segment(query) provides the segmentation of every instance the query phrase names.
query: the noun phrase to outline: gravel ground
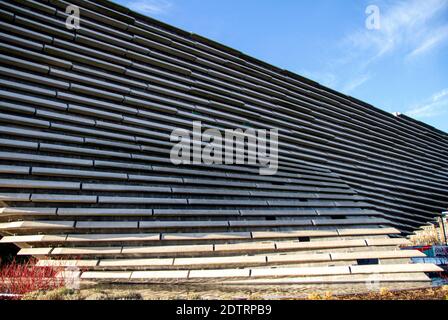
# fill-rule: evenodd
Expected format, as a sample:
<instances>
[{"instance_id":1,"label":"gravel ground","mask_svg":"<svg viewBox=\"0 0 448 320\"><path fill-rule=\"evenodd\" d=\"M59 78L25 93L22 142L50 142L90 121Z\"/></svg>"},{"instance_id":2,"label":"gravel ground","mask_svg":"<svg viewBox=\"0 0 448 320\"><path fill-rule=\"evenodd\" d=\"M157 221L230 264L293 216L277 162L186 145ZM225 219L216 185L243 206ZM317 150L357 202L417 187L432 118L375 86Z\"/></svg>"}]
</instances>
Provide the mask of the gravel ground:
<instances>
[{"instance_id":1,"label":"gravel ground","mask_svg":"<svg viewBox=\"0 0 448 320\"><path fill-rule=\"evenodd\" d=\"M335 299L342 300L448 300L448 285L443 287L431 288L425 289L413 290L391 291L384 291L376 293L362 294L343 296L338 297Z\"/></svg>"},{"instance_id":2,"label":"gravel ground","mask_svg":"<svg viewBox=\"0 0 448 320\"><path fill-rule=\"evenodd\" d=\"M41 292L29 294L23 298L31 300L174 300L208 300L212 299L225 300L448 300L448 286L425 288L410 288L398 290L389 289L384 287L377 290L363 293L350 293L334 294L334 289L341 290L341 287L298 287L290 286L286 287L248 288L215 288L194 286L161 286L131 287L130 286L96 286L79 290L61 289L50 292Z\"/></svg>"}]
</instances>

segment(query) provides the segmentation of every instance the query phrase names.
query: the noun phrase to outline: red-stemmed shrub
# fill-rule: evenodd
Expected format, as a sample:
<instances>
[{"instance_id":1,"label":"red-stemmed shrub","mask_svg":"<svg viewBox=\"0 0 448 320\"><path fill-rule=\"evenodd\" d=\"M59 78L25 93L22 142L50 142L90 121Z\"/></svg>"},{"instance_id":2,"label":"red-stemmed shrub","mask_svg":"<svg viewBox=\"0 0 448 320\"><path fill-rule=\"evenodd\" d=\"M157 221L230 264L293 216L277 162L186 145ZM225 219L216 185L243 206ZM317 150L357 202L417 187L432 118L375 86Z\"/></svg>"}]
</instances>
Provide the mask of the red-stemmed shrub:
<instances>
[{"instance_id":1,"label":"red-stemmed shrub","mask_svg":"<svg viewBox=\"0 0 448 320\"><path fill-rule=\"evenodd\" d=\"M56 289L65 286L64 279L57 276L60 271L62 271L62 268L36 266L37 260L32 258L26 262L19 263L15 260L7 264L3 265L0 269L0 299L19 299L24 294L36 291L47 291Z\"/></svg>"}]
</instances>

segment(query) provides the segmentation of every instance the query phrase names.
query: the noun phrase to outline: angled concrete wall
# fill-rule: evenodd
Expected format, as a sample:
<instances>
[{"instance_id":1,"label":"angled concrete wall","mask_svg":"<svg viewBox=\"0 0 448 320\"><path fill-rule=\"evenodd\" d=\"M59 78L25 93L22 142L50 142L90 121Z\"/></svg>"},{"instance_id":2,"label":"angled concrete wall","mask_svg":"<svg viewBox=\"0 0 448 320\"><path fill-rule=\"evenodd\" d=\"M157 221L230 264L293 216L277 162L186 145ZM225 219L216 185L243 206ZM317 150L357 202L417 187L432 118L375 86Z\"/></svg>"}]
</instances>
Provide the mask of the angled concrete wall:
<instances>
[{"instance_id":1,"label":"angled concrete wall","mask_svg":"<svg viewBox=\"0 0 448 320\"><path fill-rule=\"evenodd\" d=\"M185 235L178 239L177 233L207 233L216 243L273 238L272 232L338 230L336 235L344 236L343 229L393 227L407 233L431 220L448 205L447 170L448 140L446 134L404 116L395 116L284 70L279 69L196 35L184 32L105 1L72 0L81 10L81 29L72 31L66 28L66 1L2 1L0 5L0 147L0 200L6 204L1 214L0 232L7 237L2 241L15 243L22 247L23 254L42 255L59 252L61 246L101 245L143 243L194 241ZM259 176L257 166L195 165L174 166L169 159L171 131L176 128L191 129L192 121L201 121L206 128L277 128L279 132L279 172L274 176ZM314 233L283 235L287 238L309 238ZM385 234L396 234L396 229L386 229ZM78 238L83 235L91 235L84 242ZM226 236L217 236L215 232L224 232Z\"/></svg>"}]
</instances>

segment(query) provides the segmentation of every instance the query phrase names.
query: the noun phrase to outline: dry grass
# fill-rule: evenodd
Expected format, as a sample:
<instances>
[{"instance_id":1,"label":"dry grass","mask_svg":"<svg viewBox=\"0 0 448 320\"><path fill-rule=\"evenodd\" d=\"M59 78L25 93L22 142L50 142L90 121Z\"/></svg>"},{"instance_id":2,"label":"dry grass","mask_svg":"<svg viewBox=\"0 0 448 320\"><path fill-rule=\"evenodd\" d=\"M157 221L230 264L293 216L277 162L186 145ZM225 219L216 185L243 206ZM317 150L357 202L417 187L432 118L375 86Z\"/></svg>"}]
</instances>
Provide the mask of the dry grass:
<instances>
[{"instance_id":1,"label":"dry grass","mask_svg":"<svg viewBox=\"0 0 448 320\"><path fill-rule=\"evenodd\" d=\"M22 300L144 300L140 293L136 292L128 291L120 291L116 292L109 290L110 291L100 290L95 289L87 291L81 290L77 290L64 288L60 288L55 290L49 291L40 291L27 294L22 297Z\"/></svg>"},{"instance_id":2,"label":"dry grass","mask_svg":"<svg viewBox=\"0 0 448 320\"><path fill-rule=\"evenodd\" d=\"M309 294L307 299L310 300L334 300L334 297L332 292L327 292L323 294L317 293L313 293Z\"/></svg>"},{"instance_id":3,"label":"dry grass","mask_svg":"<svg viewBox=\"0 0 448 320\"><path fill-rule=\"evenodd\" d=\"M171 293L156 291L138 289L134 290L124 289L106 289L95 288L78 290L74 290L63 288L45 292L38 292L27 294L22 298L26 300L181 300L205 300L209 299L230 300L280 300L284 299L291 300L448 300L448 286L443 287L394 291L384 288L376 292L357 294L335 295L332 291L320 292L312 292L306 295L300 295L292 290L288 292L287 288L281 292L274 291L269 293L264 291L239 291L214 293L213 295L206 291L171 292Z\"/></svg>"},{"instance_id":4,"label":"dry grass","mask_svg":"<svg viewBox=\"0 0 448 320\"><path fill-rule=\"evenodd\" d=\"M429 225L431 226L426 226L420 230L415 232L415 234L410 237L410 240L413 245L425 245L423 246L430 245L438 245L443 244L444 240L442 234L441 228L437 227L433 225Z\"/></svg>"},{"instance_id":5,"label":"dry grass","mask_svg":"<svg viewBox=\"0 0 448 320\"><path fill-rule=\"evenodd\" d=\"M397 291L380 290L380 292L376 293L361 294L357 295L341 296L336 299L339 300L448 300L448 286L443 287L413 290Z\"/></svg>"},{"instance_id":6,"label":"dry grass","mask_svg":"<svg viewBox=\"0 0 448 320\"><path fill-rule=\"evenodd\" d=\"M53 290L49 291L38 291L26 294L22 297L22 300L83 300L81 295L79 291L71 289L63 288Z\"/></svg>"}]
</instances>

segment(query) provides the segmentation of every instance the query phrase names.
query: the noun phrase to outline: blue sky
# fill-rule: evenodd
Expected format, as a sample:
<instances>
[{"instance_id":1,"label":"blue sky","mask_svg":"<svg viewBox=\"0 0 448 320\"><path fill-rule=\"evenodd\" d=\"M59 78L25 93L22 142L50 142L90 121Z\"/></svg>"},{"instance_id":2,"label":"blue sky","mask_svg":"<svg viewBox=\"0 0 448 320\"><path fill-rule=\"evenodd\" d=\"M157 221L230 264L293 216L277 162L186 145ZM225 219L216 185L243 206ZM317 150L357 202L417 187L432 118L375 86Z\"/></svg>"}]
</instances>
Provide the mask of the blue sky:
<instances>
[{"instance_id":1,"label":"blue sky","mask_svg":"<svg viewBox=\"0 0 448 320\"><path fill-rule=\"evenodd\" d=\"M194 32L239 50L254 57L312 79L322 84L360 99L389 112L401 112L448 132L448 0L342 0L338 1L330 0L113 0L139 12L188 31ZM366 8L370 5L376 5L380 12L379 29L369 30L366 26L367 13Z\"/></svg>"}]
</instances>

